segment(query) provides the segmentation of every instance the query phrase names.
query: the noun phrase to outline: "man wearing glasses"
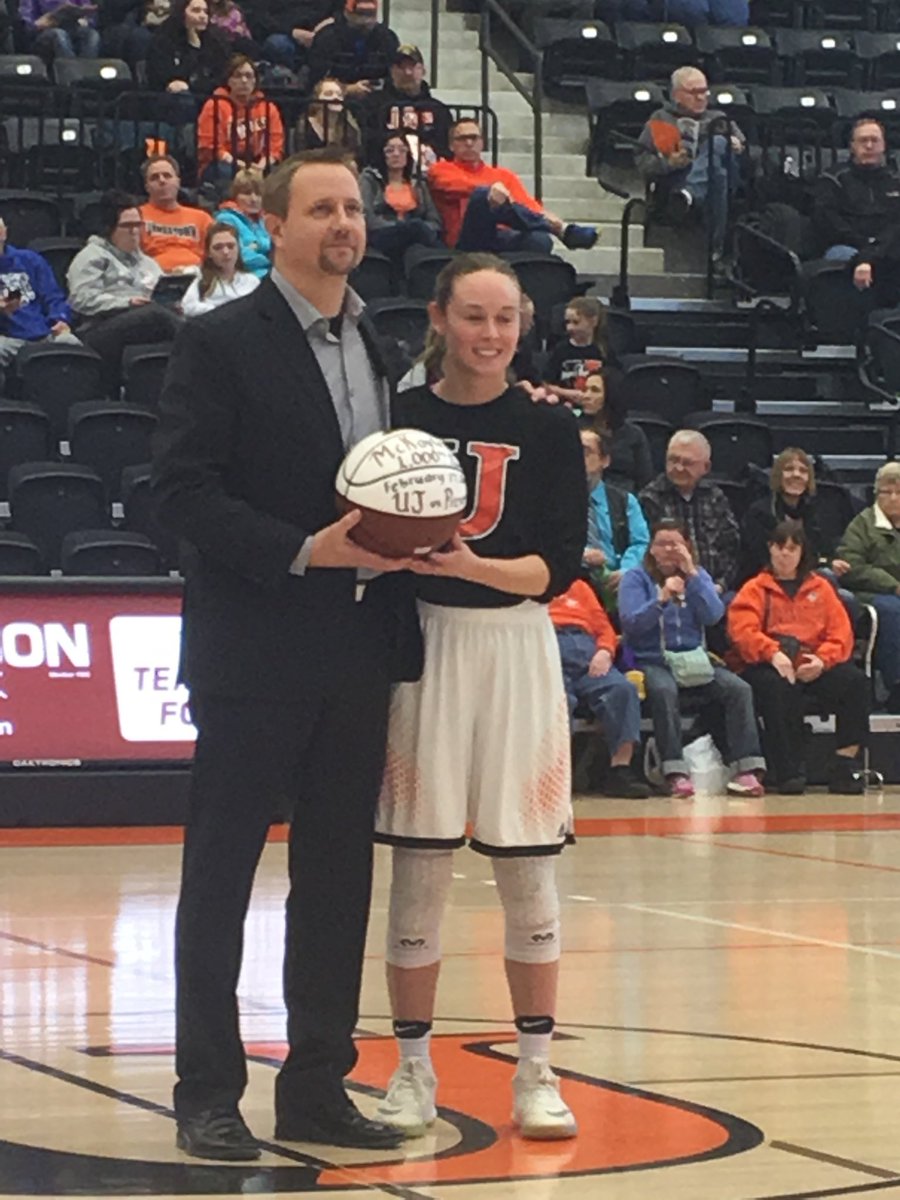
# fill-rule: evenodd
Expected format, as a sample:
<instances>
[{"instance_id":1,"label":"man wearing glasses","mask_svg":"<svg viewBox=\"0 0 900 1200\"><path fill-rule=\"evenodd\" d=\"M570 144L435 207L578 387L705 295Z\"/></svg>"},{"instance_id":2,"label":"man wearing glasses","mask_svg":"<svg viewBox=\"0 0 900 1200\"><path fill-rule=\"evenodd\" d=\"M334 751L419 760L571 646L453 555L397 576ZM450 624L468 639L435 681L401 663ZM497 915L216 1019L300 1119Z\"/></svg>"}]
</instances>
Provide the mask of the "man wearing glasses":
<instances>
[{"instance_id":1,"label":"man wearing glasses","mask_svg":"<svg viewBox=\"0 0 900 1200\"><path fill-rule=\"evenodd\" d=\"M746 142L743 134L722 110L709 108L709 85L703 72L693 67L682 67L672 74L670 86L671 101L651 115L640 135L636 164L645 181L655 181L665 188L667 214L674 223L681 223L691 211L704 212L708 200L712 225L714 257L721 258L724 249L729 197L738 181L738 158L744 151Z\"/></svg>"},{"instance_id":2,"label":"man wearing glasses","mask_svg":"<svg viewBox=\"0 0 900 1200\"><path fill-rule=\"evenodd\" d=\"M598 233L594 227L567 223L545 209L530 195L519 177L513 171L486 163L483 158L484 144L482 131L477 121L470 118L457 121L450 129L451 159L435 162L428 171L427 182L442 220L447 245L458 250L470 252L484 251L495 252L522 250L550 254L553 234L569 249L589 249L597 242Z\"/></svg>"}]
</instances>

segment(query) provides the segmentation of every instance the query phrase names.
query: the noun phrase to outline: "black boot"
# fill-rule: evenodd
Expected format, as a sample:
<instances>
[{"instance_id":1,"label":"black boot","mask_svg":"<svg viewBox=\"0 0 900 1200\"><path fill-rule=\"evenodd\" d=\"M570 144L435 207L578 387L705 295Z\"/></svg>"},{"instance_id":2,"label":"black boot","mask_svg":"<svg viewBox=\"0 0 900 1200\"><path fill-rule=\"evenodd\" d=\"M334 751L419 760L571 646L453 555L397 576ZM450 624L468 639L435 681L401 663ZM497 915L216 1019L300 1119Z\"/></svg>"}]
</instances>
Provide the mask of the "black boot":
<instances>
[{"instance_id":1,"label":"black boot","mask_svg":"<svg viewBox=\"0 0 900 1200\"><path fill-rule=\"evenodd\" d=\"M865 786L857 759L836 754L833 759L829 776L829 792L833 794L860 795L864 793Z\"/></svg>"},{"instance_id":2,"label":"black boot","mask_svg":"<svg viewBox=\"0 0 900 1200\"><path fill-rule=\"evenodd\" d=\"M609 767L602 789L603 794L610 798L635 799L647 799L649 795L649 787L636 777L630 765L622 765Z\"/></svg>"}]
</instances>

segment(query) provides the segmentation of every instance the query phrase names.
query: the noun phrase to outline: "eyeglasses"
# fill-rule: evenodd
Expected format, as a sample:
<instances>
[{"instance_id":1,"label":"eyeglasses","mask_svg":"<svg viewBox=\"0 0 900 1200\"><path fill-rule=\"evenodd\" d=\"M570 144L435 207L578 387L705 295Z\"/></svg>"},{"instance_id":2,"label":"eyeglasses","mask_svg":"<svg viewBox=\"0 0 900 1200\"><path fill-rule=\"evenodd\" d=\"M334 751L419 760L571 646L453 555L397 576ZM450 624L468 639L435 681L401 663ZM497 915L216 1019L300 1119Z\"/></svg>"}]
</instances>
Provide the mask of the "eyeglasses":
<instances>
[{"instance_id":1,"label":"eyeglasses","mask_svg":"<svg viewBox=\"0 0 900 1200\"><path fill-rule=\"evenodd\" d=\"M707 85L702 87L693 87L695 88L685 87L681 89L689 95L696 96L698 97L707 95L710 93L710 89Z\"/></svg>"},{"instance_id":2,"label":"eyeglasses","mask_svg":"<svg viewBox=\"0 0 900 1200\"><path fill-rule=\"evenodd\" d=\"M131 222L120 222L117 224L117 228L122 230L131 231L141 230L143 226L143 221L133 221Z\"/></svg>"},{"instance_id":3,"label":"eyeglasses","mask_svg":"<svg viewBox=\"0 0 900 1200\"><path fill-rule=\"evenodd\" d=\"M700 465L703 460L676 455L667 455L666 459L667 465L676 466L691 467Z\"/></svg>"},{"instance_id":4,"label":"eyeglasses","mask_svg":"<svg viewBox=\"0 0 900 1200\"><path fill-rule=\"evenodd\" d=\"M463 142L475 142L481 139L481 133L474 133L472 134L455 134L453 138L454 141Z\"/></svg>"}]
</instances>

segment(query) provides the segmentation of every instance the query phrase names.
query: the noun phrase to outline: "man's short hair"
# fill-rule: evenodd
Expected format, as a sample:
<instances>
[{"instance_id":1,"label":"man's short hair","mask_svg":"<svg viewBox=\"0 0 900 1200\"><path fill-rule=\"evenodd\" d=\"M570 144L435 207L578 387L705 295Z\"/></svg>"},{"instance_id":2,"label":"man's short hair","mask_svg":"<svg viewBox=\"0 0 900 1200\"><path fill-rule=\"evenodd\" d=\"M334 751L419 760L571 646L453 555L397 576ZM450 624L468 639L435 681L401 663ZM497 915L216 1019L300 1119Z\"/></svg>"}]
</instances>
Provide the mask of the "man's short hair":
<instances>
[{"instance_id":1,"label":"man's short hair","mask_svg":"<svg viewBox=\"0 0 900 1200\"><path fill-rule=\"evenodd\" d=\"M160 162L166 162L171 166L176 176L180 179L181 175L181 171L178 161L173 156L166 154L160 154L149 157L141 166L141 172L144 183L146 183L149 172L153 166Z\"/></svg>"},{"instance_id":2,"label":"man's short hair","mask_svg":"<svg viewBox=\"0 0 900 1200\"><path fill-rule=\"evenodd\" d=\"M283 218L287 217L289 206L292 181L296 173L305 166L316 164L345 166L354 176L358 178L358 169L351 153L344 147L337 145L329 145L320 148L304 151L294 155L280 163L262 182L262 206L264 212Z\"/></svg>"},{"instance_id":3,"label":"man's short hair","mask_svg":"<svg viewBox=\"0 0 900 1200\"><path fill-rule=\"evenodd\" d=\"M667 447L667 452L674 447L692 445L697 446L704 454L706 460L711 460L711 447L707 438L699 430L682 429L676 431L669 440Z\"/></svg>"},{"instance_id":4,"label":"man's short hair","mask_svg":"<svg viewBox=\"0 0 900 1200\"><path fill-rule=\"evenodd\" d=\"M684 87L692 76L704 76L703 72L700 68L693 66L684 66L675 70L670 77L670 91L673 92L677 89Z\"/></svg>"},{"instance_id":5,"label":"man's short hair","mask_svg":"<svg viewBox=\"0 0 900 1200\"><path fill-rule=\"evenodd\" d=\"M480 123L476 117L460 117L451 124L449 135L452 138L459 128L464 125L474 125L479 129L479 133L483 138L483 131Z\"/></svg>"},{"instance_id":6,"label":"man's short hair","mask_svg":"<svg viewBox=\"0 0 900 1200\"><path fill-rule=\"evenodd\" d=\"M874 125L878 127L882 135L882 139L886 142L887 138L885 127L879 119L873 116L866 116L855 119L852 125L849 141L852 143L859 128L865 125Z\"/></svg>"},{"instance_id":7,"label":"man's short hair","mask_svg":"<svg viewBox=\"0 0 900 1200\"><path fill-rule=\"evenodd\" d=\"M876 492L882 485L886 484L895 485L900 484L900 462L893 460L884 464L877 472L875 478L875 486Z\"/></svg>"}]
</instances>

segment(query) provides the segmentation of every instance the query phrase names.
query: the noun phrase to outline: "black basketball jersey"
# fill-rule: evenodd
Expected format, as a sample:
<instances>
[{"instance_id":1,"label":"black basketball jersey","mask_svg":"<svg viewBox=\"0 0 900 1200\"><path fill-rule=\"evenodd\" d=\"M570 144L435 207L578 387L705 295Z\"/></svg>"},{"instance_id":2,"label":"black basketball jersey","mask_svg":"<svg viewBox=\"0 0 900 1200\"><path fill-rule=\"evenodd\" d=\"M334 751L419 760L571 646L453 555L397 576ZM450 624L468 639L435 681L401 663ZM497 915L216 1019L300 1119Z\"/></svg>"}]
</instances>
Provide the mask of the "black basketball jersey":
<instances>
[{"instance_id":1,"label":"black basketball jersey","mask_svg":"<svg viewBox=\"0 0 900 1200\"><path fill-rule=\"evenodd\" d=\"M587 489L583 455L576 421L565 408L534 403L524 392L511 387L493 401L479 405L457 405L440 398L425 386L400 393L395 402L394 425L421 429L443 439L457 454L467 482L469 503L461 532L472 551L482 557L511 559L537 553L551 571L547 593L537 599L546 601L566 590L579 573L586 538ZM469 607L513 606L525 598L462 580L419 576L417 592L422 599L433 604Z\"/></svg>"}]
</instances>

